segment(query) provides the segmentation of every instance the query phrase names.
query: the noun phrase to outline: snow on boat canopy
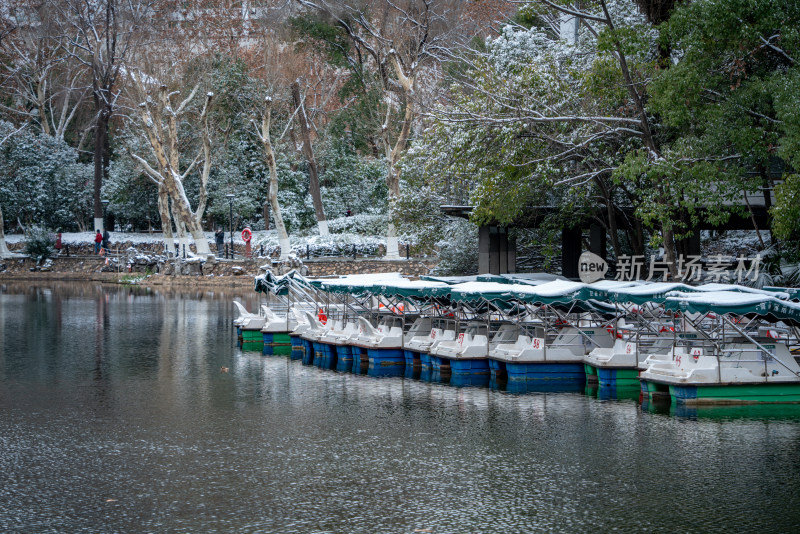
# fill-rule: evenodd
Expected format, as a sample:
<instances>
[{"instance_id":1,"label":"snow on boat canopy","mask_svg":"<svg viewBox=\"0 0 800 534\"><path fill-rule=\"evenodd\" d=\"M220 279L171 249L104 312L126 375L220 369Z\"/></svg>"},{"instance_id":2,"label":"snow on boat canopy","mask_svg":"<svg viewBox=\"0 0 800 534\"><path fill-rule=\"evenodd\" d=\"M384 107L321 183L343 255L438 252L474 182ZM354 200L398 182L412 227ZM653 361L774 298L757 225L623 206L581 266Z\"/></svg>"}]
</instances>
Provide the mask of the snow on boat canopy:
<instances>
[{"instance_id":1,"label":"snow on boat canopy","mask_svg":"<svg viewBox=\"0 0 800 534\"><path fill-rule=\"evenodd\" d=\"M257 348L262 341L264 354L283 354L323 368L381 376L436 377L453 385L488 385L490 380L524 391L562 387L582 389L587 383L618 392L631 387L634 395L667 396L675 403L706 403L800 402L800 318L800 303L793 301L797 290L774 287L758 289L728 284L691 285L676 283L604 280L591 284L534 276L523 281L499 276L406 278L395 272L310 279L292 272L280 277L269 273L255 279L255 289L269 298L256 315L241 308L236 322L244 347Z\"/></svg>"},{"instance_id":2,"label":"snow on boat canopy","mask_svg":"<svg viewBox=\"0 0 800 534\"><path fill-rule=\"evenodd\" d=\"M697 309L703 302L704 313L734 313L739 315L786 316L780 320L794 321L800 319L795 314L800 305L791 301L799 292L794 288L775 288L759 289L730 284L708 284L695 286L679 283L621 281L605 280L589 284L560 279L548 281L537 280L536 284L516 283L510 278L504 278L504 282L479 280L484 276L470 277L423 277L419 280L412 280L397 273L384 273L349 275L327 278L305 278L293 270L280 277L269 273L255 278L255 291L267 294L286 295L291 287L300 287L324 292L364 296L384 296L396 298L445 300L454 303L484 302L537 304L541 305L602 302L608 304L663 304L670 301L672 307L676 301L696 303ZM488 275L493 280L501 277L495 275Z\"/></svg>"}]
</instances>

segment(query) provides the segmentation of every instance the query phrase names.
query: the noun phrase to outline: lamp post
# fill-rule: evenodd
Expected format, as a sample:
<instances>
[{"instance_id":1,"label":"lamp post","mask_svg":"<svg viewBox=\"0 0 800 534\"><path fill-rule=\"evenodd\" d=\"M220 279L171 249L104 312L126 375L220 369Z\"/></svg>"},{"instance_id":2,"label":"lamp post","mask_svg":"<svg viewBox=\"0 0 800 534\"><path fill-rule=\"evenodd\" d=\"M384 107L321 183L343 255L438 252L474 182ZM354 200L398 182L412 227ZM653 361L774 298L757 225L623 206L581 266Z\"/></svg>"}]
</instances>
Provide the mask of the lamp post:
<instances>
[{"instance_id":1,"label":"lamp post","mask_svg":"<svg viewBox=\"0 0 800 534\"><path fill-rule=\"evenodd\" d=\"M227 194L226 196L229 201L229 206L230 210L229 215L230 240L231 250L231 257L233 260L234 254L233 255L234 248L233 234L232 219L232 206L233 200L235 196L234 194Z\"/></svg>"},{"instance_id":2,"label":"lamp post","mask_svg":"<svg viewBox=\"0 0 800 534\"><path fill-rule=\"evenodd\" d=\"M106 211L107 207L110 202L108 199L104 199L100 201L103 207L103 222L102 229L104 233L105 231L106 217Z\"/></svg>"}]
</instances>

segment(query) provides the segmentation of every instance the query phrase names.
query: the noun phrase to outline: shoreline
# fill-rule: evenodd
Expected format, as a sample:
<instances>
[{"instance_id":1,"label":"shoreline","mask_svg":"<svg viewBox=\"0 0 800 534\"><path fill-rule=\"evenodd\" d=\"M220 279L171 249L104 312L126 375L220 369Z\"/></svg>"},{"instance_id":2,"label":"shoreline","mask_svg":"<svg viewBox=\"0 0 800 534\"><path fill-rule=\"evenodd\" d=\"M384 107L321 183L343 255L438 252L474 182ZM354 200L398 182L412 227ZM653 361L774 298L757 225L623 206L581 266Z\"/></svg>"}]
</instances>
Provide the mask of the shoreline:
<instances>
[{"instance_id":1,"label":"shoreline","mask_svg":"<svg viewBox=\"0 0 800 534\"><path fill-rule=\"evenodd\" d=\"M263 273L266 268L262 263L270 260L262 258L238 260L220 260L205 262L169 262L165 264L132 263L128 272L126 263L106 264L107 257L93 255L73 255L51 257L52 262L44 269L28 257L7 258L0 260L0 284L6 282L83 282L128 285L145 287L222 288L253 289L255 277ZM429 273L436 263L420 259L400 260L388 260L368 258L314 258L301 264L311 277L387 272L397 272L414 277ZM280 273L292 267L278 264L273 261L272 269ZM112 261L118 262L123 258L111 256Z\"/></svg>"},{"instance_id":2,"label":"shoreline","mask_svg":"<svg viewBox=\"0 0 800 534\"><path fill-rule=\"evenodd\" d=\"M253 288L254 275L245 274L232 276L169 275L155 274L138 277L136 273L98 272L89 273L77 272L1 272L0 277L0 284L7 282L77 282L111 284L146 287L216 287Z\"/></svg>"}]
</instances>

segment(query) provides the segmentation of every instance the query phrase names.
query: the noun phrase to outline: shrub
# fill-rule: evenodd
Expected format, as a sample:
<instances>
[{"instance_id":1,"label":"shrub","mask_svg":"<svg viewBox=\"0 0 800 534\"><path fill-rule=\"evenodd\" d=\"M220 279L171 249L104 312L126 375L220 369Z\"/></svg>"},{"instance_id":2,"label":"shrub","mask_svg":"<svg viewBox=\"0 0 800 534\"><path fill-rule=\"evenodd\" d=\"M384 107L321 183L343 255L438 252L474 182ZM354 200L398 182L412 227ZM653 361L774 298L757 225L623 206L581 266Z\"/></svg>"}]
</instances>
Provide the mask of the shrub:
<instances>
[{"instance_id":1,"label":"shrub","mask_svg":"<svg viewBox=\"0 0 800 534\"><path fill-rule=\"evenodd\" d=\"M386 234L388 222L386 215L357 214L349 217L342 217L328 220L329 231L333 234L342 234L347 233L371 236L382 236Z\"/></svg>"},{"instance_id":2,"label":"shrub","mask_svg":"<svg viewBox=\"0 0 800 534\"><path fill-rule=\"evenodd\" d=\"M55 238L53 232L43 227L37 226L31 226L26 233L27 242L26 243L26 253L37 260L37 263L40 263L51 256L55 242Z\"/></svg>"},{"instance_id":3,"label":"shrub","mask_svg":"<svg viewBox=\"0 0 800 534\"><path fill-rule=\"evenodd\" d=\"M439 250L440 262L435 270L435 274L446 275L467 275L476 274L478 270L478 227L466 220L454 218L445 226L443 239L436 243Z\"/></svg>"}]
</instances>

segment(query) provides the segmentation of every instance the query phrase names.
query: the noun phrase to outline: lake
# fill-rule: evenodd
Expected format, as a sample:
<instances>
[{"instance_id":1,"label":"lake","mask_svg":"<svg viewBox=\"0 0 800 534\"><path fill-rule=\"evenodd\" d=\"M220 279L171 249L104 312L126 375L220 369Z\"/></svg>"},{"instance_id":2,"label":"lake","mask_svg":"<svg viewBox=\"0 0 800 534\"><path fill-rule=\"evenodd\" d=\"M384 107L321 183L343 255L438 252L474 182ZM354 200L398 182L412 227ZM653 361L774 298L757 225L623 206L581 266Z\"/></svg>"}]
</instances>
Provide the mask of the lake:
<instances>
[{"instance_id":1,"label":"lake","mask_svg":"<svg viewBox=\"0 0 800 534\"><path fill-rule=\"evenodd\" d=\"M641 404L638 399L608 400L592 391L519 394L492 388L452 386L405 378L376 378L303 366L300 361L239 350L231 323L236 313L231 301L236 298L255 310L260 296L252 292L152 291L142 288L71 283L53 284L0 283L0 532L364 532L644 532L794 532L800 528L800 407L794 406L683 409Z\"/></svg>"}]
</instances>

